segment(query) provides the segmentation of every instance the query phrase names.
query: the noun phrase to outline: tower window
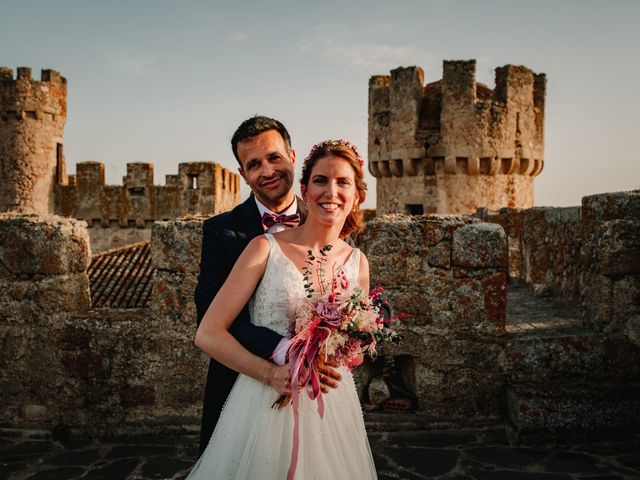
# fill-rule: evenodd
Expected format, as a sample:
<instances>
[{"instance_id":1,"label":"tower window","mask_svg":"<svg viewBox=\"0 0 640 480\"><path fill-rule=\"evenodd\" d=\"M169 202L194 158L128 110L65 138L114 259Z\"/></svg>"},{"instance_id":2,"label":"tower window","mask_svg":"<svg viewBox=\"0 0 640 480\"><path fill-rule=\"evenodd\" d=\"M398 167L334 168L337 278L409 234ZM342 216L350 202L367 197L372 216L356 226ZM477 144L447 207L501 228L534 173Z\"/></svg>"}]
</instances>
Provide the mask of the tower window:
<instances>
[{"instance_id":1,"label":"tower window","mask_svg":"<svg viewBox=\"0 0 640 480\"><path fill-rule=\"evenodd\" d=\"M56 183L59 184L61 183L64 175L64 171L65 167L63 153L63 143L57 143L56 146Z\"/></svg>"},{"instance_id":2,"label":"tower window","mask_svg":"<svg viewBox=\"0 0 640 480\"><path fill-rule=\"evenodd\" d=\"M406 213L410 215L423 215L424 213L424 206L421 204L407 204L406 207Z\"/></svg>"},{"instance_id":3,"label":"tower window","mask_svg":"<svg viewBox=\"0 0 640 480\"><path fill-rule=\"evenodd\" d=\"M144 197L145 193L145 188L143 187L130 187L129 189L128 187L129 196L135 198Z\"/></svg>"},{"instance_id":4,"label":"tower window","mask_svg":"<svg viewBox=\"0 0 640 480\"><path fill-rule=\"evenodd\" d=\"M188 174L189 182L189 189L196 190L198 187L198 175L192 174Z\"/></svg>"}]
</instances>

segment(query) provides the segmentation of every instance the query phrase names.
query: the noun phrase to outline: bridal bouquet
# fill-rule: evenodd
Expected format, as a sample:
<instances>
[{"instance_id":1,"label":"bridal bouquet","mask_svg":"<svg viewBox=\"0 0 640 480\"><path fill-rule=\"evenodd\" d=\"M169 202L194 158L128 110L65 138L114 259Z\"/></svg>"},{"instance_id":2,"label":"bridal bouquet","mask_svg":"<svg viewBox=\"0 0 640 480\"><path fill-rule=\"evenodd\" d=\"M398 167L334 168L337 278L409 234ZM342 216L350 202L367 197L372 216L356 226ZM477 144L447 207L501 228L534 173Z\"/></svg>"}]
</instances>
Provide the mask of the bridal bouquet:
<instances>
[{"instance_id":1,"label":"bridal bouquet","mask_svg":"<svg viewBox=\"0 0 640 480\"><path fill-rule=\"evenodd\" d=\"M358 286L352 288L344 272L340 270L328 283L325 279L324 264L326 260L326 254L331 248L331 244L320 249L320 257L316 258L309 249L304 274L304 285L308 301L296 308L289 329L292 338L286 344L291 375L291 385L306 388L311 399L317 399L319 415L323 415L323 402L317 360L320 355L350 369L362 363L364 352L372 357L376 356L376 347L380 342L388 340L398 341L399 337L391 327L395 317L385 318L384 302L381 297L382 287L376 287L367 294ZM289 403L289 397L283 395L272 405L281 408ZM292 387L292 398L295 408L297 403L298 389ZM317 279L318 290L312 289L314 272Z\"/></svg>"}]
</instances>

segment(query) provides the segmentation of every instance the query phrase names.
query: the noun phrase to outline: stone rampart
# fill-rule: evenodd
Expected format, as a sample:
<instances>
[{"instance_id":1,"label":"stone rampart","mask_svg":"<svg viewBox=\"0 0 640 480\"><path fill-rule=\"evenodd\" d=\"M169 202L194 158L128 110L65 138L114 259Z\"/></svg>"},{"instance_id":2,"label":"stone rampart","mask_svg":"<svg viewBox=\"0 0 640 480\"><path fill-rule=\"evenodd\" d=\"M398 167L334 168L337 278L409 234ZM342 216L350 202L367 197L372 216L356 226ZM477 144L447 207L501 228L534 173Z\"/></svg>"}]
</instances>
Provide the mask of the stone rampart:
<instances>
[{"instance_id":1,"label":"stone rampart","mask_svg":"<svg viewBox=\"0 0 640 480\"><path fill-rule=\"evenodd\" d=\"M127 174L123 179L123 185L106 185L104 164L97 162L82 162L77 165L77 174L69 176L69 185L56 186L56 213L87 221L90 234L92 251L97 252L150 239L152 222L159 220L167 220L189 214L199 213L213 215L229 210L238 204L240 196L240 176L213 162L192 162L179 164L177 175L167 175L164 186L154 185L153 163L127 163Z\"/></svg>"},{"instance_id":2,"label":"stone rampart","mask_svg":"<svg viewBox=\"0 0 640 480\"><path fill-rule=\"evenodd\" d=\"M481 419L500 418L504 412L504 378L502 367L505 338L507 261L507 247L504 231L499 225L483 223L469 217L411 216L394 215L379 217L368 223L366 232L360 236L358 243L369 259L372 282L383 285L390 301L398 311L409 316L400 327L404 338L400 345L384 347L382 354L387 359L399 359L404 366L404 371L398 374L404 378L404 387L413 392L418 400L417 413L441 419ZM381 372L371 371L368 379L360 373L360 388Z\"/></svg>"},{"instance_id":3,"label":"stone rampart","mask_svg":"<svg viewBox=\"0 0 640 480\"><path fill-rule=\"evenodd\" d=\"M0 220L0 423L16 428L39 428L93 435L161 431L199 424L203 384L206 373L206 358L194 347L195 315L192 305L193 285L182 278L167 283L165 271L184 271L182 265L188 265L178 235L160 235L153 248L159 274L154 290L157 300L152 308L120 310L104 309L90 310L89 286L86 271L89 264L89 239L84 222L58 217L20 216L2 213ZM174 305L167 298L181 297L180 305ZM199 245L194 247L194 256L199 258Z\"/></svg>"},{"instance_id":4,"label":"stone rampart","mask_svg":"<svg viewBox=\"0 0 640 480\"><path fill-rule=\"evenodd\" d=\"M472 217L395 215L373 218L356 242L369 258L372 282L383 285L397 311L408 315L400 328L405 340L383 348L378 359L355 371L362 403L371 403L372 383L401 387L415 402L416 418L465 423L505 419L508 387L522 387L532 399L573 376L584 406L604 387L626 385L635 393L638 374L640 299L638 255L640 232L639 191L585 197L578 225L576 209L535 209L519 213L521 236L526 242L521 270L534 279L538 268L552 292L573 292L574 277L579 278L583 319L589 329L572 336L572 330L545 331L529 337L506 332L507 237L499 222L486 223ZM85 222L51 216L4 214L0 215L0 424L13 427L70 430L92 435L175 430L198 425L208 358L193 345L195 314L193 298L199 267L203 216L154 223L152 231L152 261L155 273L151 307L132 310L90 309L88 278L89 241ZM577 249L569 233L576 228L581 239L579 267L569 264ZM568 273L556 272L551 261L545 268L543 255L551 255ZM553 250L566 244L565 252Z\"/></svg>"}]
</instances>

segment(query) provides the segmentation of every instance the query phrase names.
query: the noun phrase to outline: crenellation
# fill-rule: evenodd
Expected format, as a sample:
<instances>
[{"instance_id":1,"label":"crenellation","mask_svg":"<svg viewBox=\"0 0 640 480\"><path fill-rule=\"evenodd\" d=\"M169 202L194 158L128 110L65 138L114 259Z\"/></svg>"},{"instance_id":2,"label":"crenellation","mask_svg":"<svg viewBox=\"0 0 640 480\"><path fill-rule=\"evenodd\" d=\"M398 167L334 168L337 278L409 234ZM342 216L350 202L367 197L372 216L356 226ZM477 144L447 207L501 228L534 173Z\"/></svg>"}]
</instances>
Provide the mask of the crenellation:
<instances>
[{"instance_id":1,"label":"crenellation","mask_svg":"<svg viewBox=\"0 0 640 480\"><path fill-rule=\"evenodd\" d=\"M471 213L480 207L495 209L506 207L524 208L533 206L534 178L542 171L544 163L544 137L543 132L546 77L521 66L507 65L496 69L496 88L493 90L475 80L476 60L443 61L443 79L422 86L425 74L417 67L393 69L390 76L372 76L369 85L369 170L377 179L377 209L379 214L396 212L405 213L414 208L416 196L420 197L421 210L436 213ZM414 181L409 179L415 176L421 177Z\"/></svg>"},{"instance_id":2,"label":"crenellation","mask_svg":"<svg viewBox=\"0 0 640 480\"><path fill-rule=\"evenodd\" d=\"M217 214L232 208L239 202L239 176L213 162L189 162L179 164L178 174L166 176L167 181L164 186L154 185L154 164L139 162L128 163L122 185L105 185L105 165L100 162L82 162L77 164L77 172L70 183L56 188L56 213L84 220L89 223L92 250L96 252L128 244L127 242L149 240L152 221L165 220L196 213ZM138 234L124 233L123 229L146 230Z\"/></svg>"},{"instance_id":3,"label":"crenellation","mask_svg":"<svg viewBox=\"0 0 640 480\"><path fill-rule=\"evenodd\" d=\"M17 76L16 80L21 81L19 80L28 81L32 81L32 69L29 67L18 67L17 70Z\"/></svg>"},{"instance_id":4,"label":"crenellation","mask_svg":"<svg viewBox=\"0 0 640 480\"><path fill-rule=\"evenodd\" d=\"M0 81L4 81L9 80L9 81L13 80L13 73L14 75L13 69L6 67L4 67L0 66Z\"/></svg>"}]
</instances>

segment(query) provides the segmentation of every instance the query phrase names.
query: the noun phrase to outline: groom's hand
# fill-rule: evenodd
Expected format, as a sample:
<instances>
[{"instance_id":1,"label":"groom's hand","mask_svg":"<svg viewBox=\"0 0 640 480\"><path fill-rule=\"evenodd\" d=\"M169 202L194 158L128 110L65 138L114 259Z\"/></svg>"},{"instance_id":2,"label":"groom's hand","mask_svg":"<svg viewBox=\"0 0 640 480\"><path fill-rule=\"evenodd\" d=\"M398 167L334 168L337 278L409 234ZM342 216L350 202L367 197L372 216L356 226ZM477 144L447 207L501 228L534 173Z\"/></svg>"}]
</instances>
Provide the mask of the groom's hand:
<instances>
[{"instance_id":1,"label":"groom's hand","mask_svg":"<svg viewBox=\"0 0 640 480\"><path fill-rule=\"evenodd\" d=\"M341 374L336 369L340 366L337 362L329 360L324 355L320 355L317 360L316 364L318 369L322 392L326 394L329 392L329 388L337 388L339 382L342 378Z\"/></svg>"}]
</instances>

